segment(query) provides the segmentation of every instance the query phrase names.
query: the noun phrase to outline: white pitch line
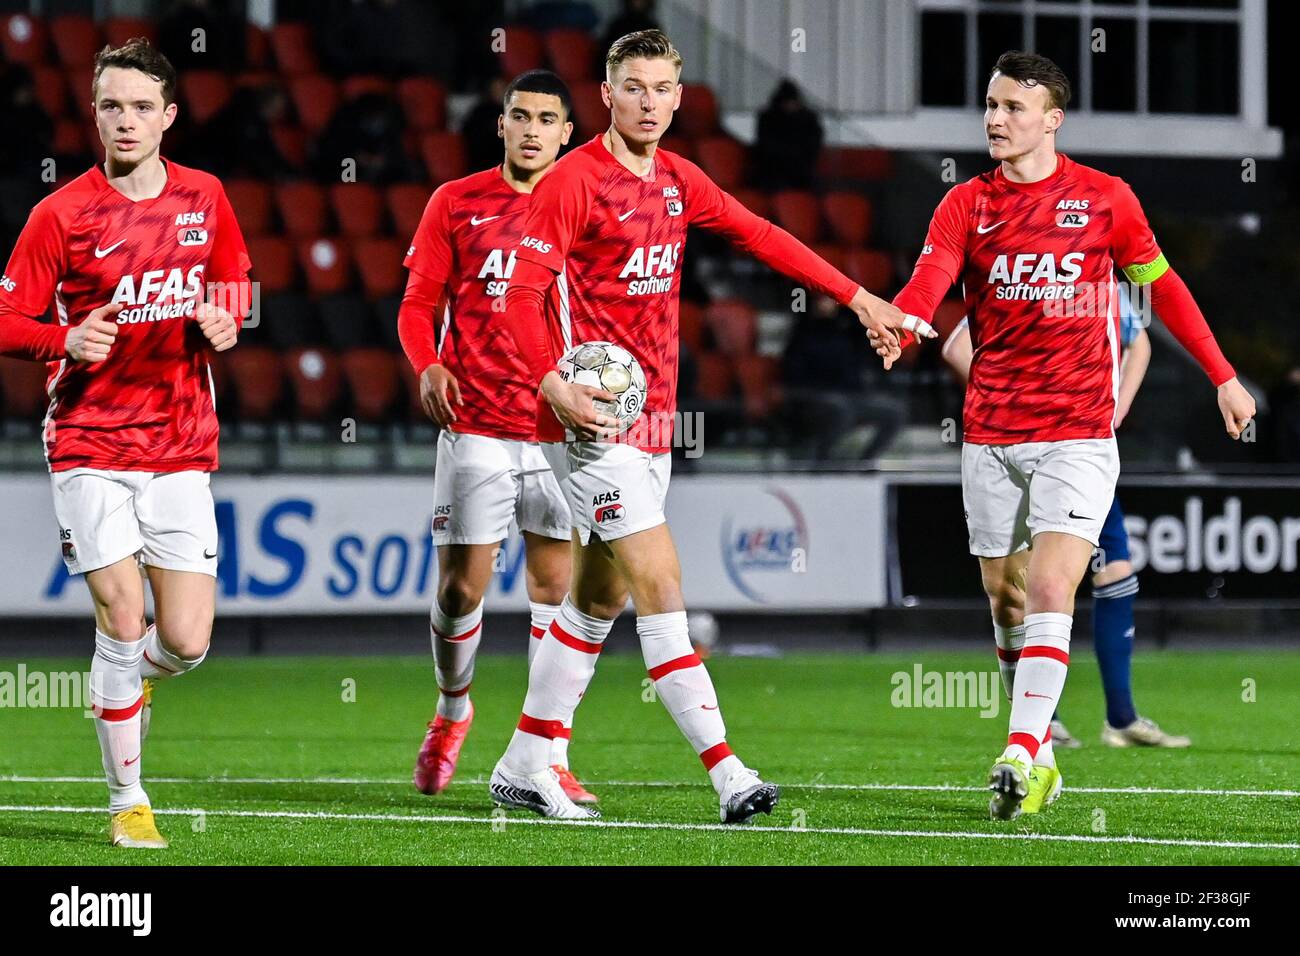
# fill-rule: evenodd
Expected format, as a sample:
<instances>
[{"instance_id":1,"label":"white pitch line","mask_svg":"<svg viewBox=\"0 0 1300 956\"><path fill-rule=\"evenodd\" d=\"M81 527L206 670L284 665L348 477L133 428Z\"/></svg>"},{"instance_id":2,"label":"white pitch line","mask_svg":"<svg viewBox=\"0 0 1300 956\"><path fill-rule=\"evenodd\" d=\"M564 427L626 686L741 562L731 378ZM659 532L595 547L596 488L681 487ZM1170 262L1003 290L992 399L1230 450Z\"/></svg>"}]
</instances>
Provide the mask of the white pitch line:
<instances>
[{"instance_id":1,"label":"white pitch line","mask_svg":"<svg viewBox=\"0 0 1300 956\"><path fill-rule=\"evenodd\" d=\"M410 778L346 778L326 777L278 778L209 776L205 777L148 777L146 782L161 784L326 785L384 786L409 785ZM1285 790L1128 787L1086 787L1066 786L1066 792L1086 794L1139 795L1241 796L1249 797L1300 797L1300 790ZM781 783L782 787L794 790L940 792L983 793L987 788L974 786L871 783L853 784L809 782L805 783ZM104 783L103 776L46 776L0 775L0 783ZM587 785L603 787L663 787L667 788L704 786L703 782L663 781L586 780ZM470 778L452 781L452 786L478 786L487 784L487 778Z\"/></svg>"},{"instance_id":2,"label":"white pitch line","mask_svg":"<svg viewBox=\"0 0 1300 956\"><path fill-rule=\"evenodd\" d=\"M507 825L573 826L606 829L660 830L747 833L811 834L905 838L1016 840L1104 844L1133 844L1177 847L1282 850L1300 850L1300 843L1281 843L1196 840L1132 836L1101 836L1070 834L1002 833L875 829L850 827L781 827L758 824L747 826L638 821L594 820L563 820L519 816L506 818ZM192 809L154 809L157 815L285 819L349 821L354 822L402 822L494 825L504 818L460 815L359 814L317 811L206 810ZM104 808L92 807L0 805L0 812L53 813L105 813Z\"/></svg>"}]
</instances>

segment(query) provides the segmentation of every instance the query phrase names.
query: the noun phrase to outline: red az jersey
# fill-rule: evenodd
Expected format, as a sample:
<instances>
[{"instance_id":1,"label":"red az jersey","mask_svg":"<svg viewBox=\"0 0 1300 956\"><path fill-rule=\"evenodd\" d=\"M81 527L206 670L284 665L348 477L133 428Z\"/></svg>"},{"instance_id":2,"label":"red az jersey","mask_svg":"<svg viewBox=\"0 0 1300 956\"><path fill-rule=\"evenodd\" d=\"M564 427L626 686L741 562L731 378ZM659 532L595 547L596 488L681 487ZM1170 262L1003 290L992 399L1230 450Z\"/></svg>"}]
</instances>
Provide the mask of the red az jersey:
<instances>
[{"instance_id":1,"label":"red az jersey","mask_svg":"<svg viewBox=\"0 0 1300 956\"><path fill-rule=\"evenodd\" d=\"M1059 153L1056 171L1045 179L1028 185L1007 180L999 167L951 189L935 210L917 266L933 265L945 272L949 283L962 279L974 350L964 408L964 441L981 445L1112 437L1120 357L1119 314L1114 272L1118 265L1134 283L1152 283L1169 269L1133 191L1123 180L1082 165Z\"/></svg>"},{"instance_id":2,"label":"red az jersey","mask_svg":"<svg viewBox=\"0 0 1300 956\"><path fill-rule=\"evenodd\" d=\"M531 194L518 192L505 180L499 166L439 186L429 201L403 264L410 270L446 287L446 307L438 359L456 378L464 404L450 430L512 440L533 440L536 429L536 393L512 337L503 332L504 293L516 261L515 249Z\"/></svg>"},{"instance_id":3,"label":"red az jersey","mask_svg":"<svg viewBox=\"0 0 1300 956\"><path fill-rule=\"evenodd\" d=\"M660 147L654 153L654 167L646 180L635 175L612 156L599 135L566 155L535 189L518 245L518 257L555 272L561 297L559 318L565 346L590 341L609 341L630 351L641 365L649 383L644 418L628 436L641 450L654 453L668 450L671 440L679 358L678 325L680 286L675 277L690 224L716 231L767 263L847 303L858 285L823 263L785 233L749 212L694 164ZM547 407L539 417L538 436L543 441L564 441L564 430Z\"/></svg>"},{"instance_id":4,"label":"red az jersey","mask_svg":"<svg viewBox=\"0 0 1300 956\"><path fill-rule=\"evenodd\" d=\"M97 166L38 203L19 237L7 268L2 305L28 317L42 316L54 300L60 325L79 325L92 310L111 303L119 309L107 317L119 326L108 360L91 365L64 359L53 363L47 388L51 401L44 428L45 455L53 473L80 467L147 472L212 471L217 467L218 424L206 340L192 317L210 282L245 283L250 264L242 236L220 182L210 174L166 162L167 182L158 198L132 201L110 186Z\"/></svg>"}]
</instances>

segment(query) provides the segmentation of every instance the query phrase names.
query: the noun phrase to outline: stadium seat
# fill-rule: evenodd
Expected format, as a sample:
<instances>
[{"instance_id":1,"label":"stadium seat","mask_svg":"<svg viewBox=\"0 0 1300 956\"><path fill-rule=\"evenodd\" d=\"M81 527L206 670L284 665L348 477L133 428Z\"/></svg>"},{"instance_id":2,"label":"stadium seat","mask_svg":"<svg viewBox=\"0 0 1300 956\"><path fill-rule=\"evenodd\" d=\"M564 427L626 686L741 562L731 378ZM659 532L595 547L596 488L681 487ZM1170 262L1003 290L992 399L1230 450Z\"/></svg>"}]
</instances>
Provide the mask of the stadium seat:
<instances>
[{"instance_id":1,"label":"stadium seat","mask_svg":"<svg viewBox=\"0 0 1300 956\"><path fill-rule=\"evenodd\" d=\"M271 57L271 43L269 33L261 27L251 22L246 22L244 26L245 32L245 61L248 68L258 70L266 70L272 66Z\"/></svg>"},{"instance_id":2,"label":"stadium seat","mask_svg":"<svg viewBox=\"0 0 1300 956\"><path fill-rule=\"evenodd\" d=\"M660 140L660 146L664 149L689 160L698 162L696 143L684 137L676 136L671 131ZM604 107L602 102L601 106L605 128L610 122L609 109Z\"/></svg>"},{"instance_id":3,"label":"stadium seat","mask_svg":"<svg viewBox=\"0 0 1300 956\"><path fill-rule=\"evenodd\" d=\"M271 212L272 208L270 187L265 182L254 180L233 180L225 184L225 190L242 232L246 238L267 234L271 228Z\"/></svg>"},{"instance_id":4,"label":"stadium seat","mask_svg":"<svg viewBox=\"0 0 1300 956\"><path fill-rule=\"evenodd\" d=\"M709 305L706 311L706 319L718 351L726 356L738 356L752 354L757 338L757 314L755 308L747 301L733 298L717 300Z\"/></svg>"},{"instance_id":5,"label":"stadium seat","mask_svg":"<svg viewBox=\"0 0 1300 956\"><path fill-rule=\"evenodd\" d=\"M346 77L342 82L341 91L342 100L346 101L358 98L365 95L375 94L389 98L395 98L395 88L393 82L385 77L369 74Z\"/></svg>"},{"instance_id":6,"label":"stadium seat","mask_svg":"<svg viewBox=\"0 0 1300 956\"><path fill-rule=\"evenodd\" d=\"M699 353L696 360L698 368L696 391L697 396L702 399L717 401L731 399L735 390L735 376L730 358L717 352L708 351Z\"/></svg>"},{"instance_id":7,"label":"stadium seat","mask_svg":"<svg viewBox=\"0 0 1300 956\"><path fill-rule=\"evenodd\" d=\"M287 124L278 124L271 127L271 137L276 148L284 159L292 166L297 169L302 169L306 166L307 154L307 142L305 133L299 126Z\"/></svg>"},{"instance_id":8,"label":"stadium seat","mask_svg":"<svg viewBox=\"0 0 1300 956\"><path fill-rule=\"evenodd\" d=\"M745 174L746 152L745 147L730 137L722 136L704 138L696 143L695 155L696 161L707 175L723 190L732 192L741 187Z\"/></svg>"},{"instance_id":9,"label":"stadium seat","mask_svg":"<svg viewBox=\"0 0 1300 956\"><path fill-rule=\"evenodd\" d=\"M62 119L69 108L67 75L58 68L50 66L34 66L32 70L34 90L37 101L48 116L53 120Z\"/></svg>"},{"instance_id":10,"label":"stadium seat","mask_svg":"<svg viewBox=\"0 0 1300 956\"><path fill-rule=\"evenodd\" d=\"M732 193L733 197L754 214L763 218L770 218L771 214L769 195L759 190L751 189L739 189Z\"/></svg>"},{"instance_id":11,"label":"stadium seat","mask_svg":"<svg viewBox=\"0 0 1300 956\"><path fill-rule=\"evenodd\" d=\"M590 138L607 129L610 123L610 108L604 105L601 94L601 83L594 81L585 81L570 84L571 97L573 102L573 117L577 128L573 142L577 144Z\"/></svg>"},{"instance_id":12,"label":"stadium seat","mask_svg":"<svg viewBox=\"0 0 1300 956\"><path fill-rule=\"evenodd\" d=\"M776 222L805 244L817 243L821 233L819 204L816 196L809 192L798 190L782 190L772 195L771 199L774 218Z\"/></svg>"},{"instance_id":13,"label":"stadium seat","mask_svg":"<svg viewBox=\"0 0 1300 956\"><path fill-rule=\"evenodd\" d=\"M327 76L315 72L292 77L289 84L290 97L302 127L309 135L319 134L327 125L337 109L340 94L338 84Z\"/></svg>"},{"instance_id":14,"label":"stadium seat","mask_svg":"<svg viewBox=\"0 0 1300 956\"><path fill-rule=\"evenodd\" d=\"M400 238L408 242L414 237L420 221L431 194L430 187L420 184L398 184L389 187L386 194L388 210L393 221L396 235Z\"/></svg>"},{"instance_id":15,"label":"stadium seat","mask_svg":"<svg viewBox=\"0 0 1300 956\"><path fill-rule=\"evenodd\" d=\"M846 272L846 247L831 243L820 243L812 246L814 252L831 265L842 272Z\"/></svg>"},{"instance_id":16,"label":"stadium seat","mask_svg":"<svg viewBox=\"0 0 1300 956\"><path fill-rule=\"evenodd\" d=\"M407 273L402 261L409 241L390 238L362 238L355 243L353 252L365 294L372 299L400 293L406 283Z\"/></svg>"},{"instance_id":17,"label":"stadium seat","mask_svg":"<svg viewBox=\"0 0 1300 956\"><path fill-rule=\"evenodd\" d=\"M719 131L719 116L717 100L712 90L708 86L697 84L684 84L680 106L674 119L674 127L678 135L695 140L711 136Z\"/></svg>"},{"instance_id":18,"label":"stadium seat","mask_svg":"<svg viewBox=\"0 0 1300 956\"><path fill-rule=\"evenodd\" d=\"M819 158L817 175L822 180L846 180L860 182L883 181L893 176L893 154L886 150L855 147L826 147Z\"/></svg>"},{"instance_id":19,"label":"stadium seat","mask_svg":"<svg viewBox=\"0 0 1300 956\"><path fill-rule=\"evenodd\" d=\"M679 306L679 339L692 352L697 354L703 350L705 328L703 308L690 300L682 299Z\"/></svg>"},{"instance_id":20,"label":"stadium seat","mask_svg":"<svg viewBox=\"0 0 1300 956\"><path fill-rule=\"evenodd\" d=\"M285 291L293 287L296 279L295 255L291 243L286 239L276 236L254 236L247 239L247 246L252 264L251 277L260 283L263 293L273 293Z\"/></svg>"},{"instance_id":21,"label":"stadium seat","mask_svg":"<svg viewBox=\"0 0 1300 956\"><path fill-rule=\"evenodd\" d=\"M336 183L329 188L330 201L341 235L353 237L365 237L372 236L379 232L383 223L383 198L378 188L368 183Z\"/></svg>"},{"instance_id":22,"label":"stadium seat","mask_svg":"<svg viewBox=\"0 0 1300 956\"><path fill-rule=\"evenodd\" d=\"M178 84L180 96L184 107L188 111L195 122L201 125L209 120L229 102L232 92L231 80L225 73L214 70L192 70L181 73Z\"/></svg>"},{"instance_id":23,"label":"stadium seat","mask_svg":"<svg viewBox=\"0 0 1300 956\"><path fill-rule=\"evenodd\" d=\"M544 65L544 47L541 39L535 31L521 25L510 25L504 29L504 49L499 53L500 75L508 79L528 70L540 68Z\"/></svg>"},{"instance_id":24,"label":"stadium seat","mask_svg":"<svg viewBox=\"0 0 1300 956\"><path fill-rule=\"evenodd\" d=\"M438 184L466 176L467 160L463 141L459 133L451 132L431 132L421 135L420 150L423 161L432 181Z\"/></svg>"},{"instance_id":25,"label":"stadium seat","mask_svg":"<svg viewBox=\"0 0 1300 956\"><path fill-rule=\"evenodd\" d=\"M332 348L339 351L364 347L372 345L375 339L370 307L361 296L346 293L321 298L316 304L319 312L319 323L326 343Z\"/></svg>"},{"instance_id":26,"label":"stadium seat","mask_svg":"<svg viewBox=\"0 0 1300 956\"><path fill-rule=\"evenodd\" d=\"M286 235L296 238L316 238L328 233L327 199L323 187L311 182L291 182L275 186L275 202Z\"/></svg>"},{"instance_id":27,"label":"stadium seat","mask_svg":"<svg viewBox=\"0 0 1300 956\"><path fill-rule=\"evenodd\" d=\"M259 340L283 350L324 344L325 336L317 306L304 295L291 291L264 295L261 308L262 321L257 331Z\"/></svg>"},{"instance_id":28,"label":"stadium seat","mask_svg":"<svg viewBox=\"0 0 1300 956\"><path fill-rule=\"evenodd\" d=\"M402 79L397 85L397 95L409 128L419 132L442 130L446 125L446 89L442 83L430 77L416 76Z\"/></svg>"},{"instance_id":29,"label":"stadium seat","mask_svg":"<svg viewBox=\"0 0 1300 956\"><path fill-rule=\"evenodd\" d=\"M560 28L547 31L543 41L551 69L567 82L590 79L595 59L595 41L589 32L574 28Z\"/></svg>"},{"instance_id":30,"label":"stadium seat","mask_svg":"<svg viewBox=\"0 0 1300 956\"><path fill-rule=\"evenodd\" d=\"M5 61L30 66L34 66L45 62L48 39L48 29L44 20L21 13L3 17L3 53Z\"/></svg>"},{"instance_id":31,"label":"stadium seat","mask_svg":"<svg viewBox=\"0 0 1300 956\"><path fill-rule=\"evenodd\" d=\"M104 21L103 28L105 42L115 48L124 45L128 40L139 37L147 39L152 44L157 45L157 29L154 21L150 19L134 17L111 17Z\"/></svg>"},{"instance_id":32,"label":"stadium seat","mask_svg":"<svg viewBox=\"0 0 1300 956\"><path fill-rule=\"evenodd\" d=\"M275 25L270 32L270 45L280 73L291 76L296 76L313 73L318 69L318 63L310 30L306 23L299 22L283 22Z\"/></svg>"},{"instance_id":33,"label":"stadium seat","mask_svg":"<svg viewBox=\"0 0 1300 956\"><path fill-rule=\"evenodd\" d=\"M346 244L329 238L303 239L299 245L299 261L307 281L307 290L316 295L334 294L347 290L352 283L351 258Z\"/></svg>"},{"instance_id":34,"label":"stadium seat","mask_svg":"<svg viewBox=\"0 0 1300 956\"><path fill-rule=\"evenodd\" d=\"M862 246L868 242L872 221L872 203L866 196L855 192L837 191L827 193L821 197L822 213L837 241L846 245Z\"/></svg>"},{"instance_id":35,"label":"stadium seat","mask_svg":"<svg viewBox=\"0 0 1300 956\"><path fill-rule=\"evenodd\" d=\"M12 420L37 421L43 417L49 404L46 386L49 374L49 368L43 363L5 357L0 357L0 396L3 400L4 415Z\"/></svg>"},{"instance_id":36,"label":"stadium seat","mask_svg":"<svg viewBox=\"0 0 1300 956\"><path fill-rule=\"evenodd\" d=\"M58 60L66 69L93 63L94 56L101 47L99 30L95 23L89 16L68 14L54 17L50 21L50 34Z\"/></svg>"},{"instance_id":37,"label":"stadium seat","mask_svg":"<svg viewBox=\"0 0 1300 956\"><path fill-rule=\"evenodd\" d=\"M760 421L768 416L777 401L778 362L775 358L752 354L736 357L734 361L734 371L740 390L746 416L750 421Z\"/></svg>"},{"instance_id":38,"label":"stadium seat","mask_svg":"<svg viewBox=\"0 0 1300 956\"><path fill-rule=\"evenodd\" d=\"M404 358L397 358L389 351L377 348L360 348L344 352L341 357L341 365L352 399L352 410L359 421L377 423L386 422L402 390L398 361L405 362Z\"/></svg>"},{"instance_id":39,"label":"stadium seat","mask_svg":"<svg viewBox=\"0 0 1300 956\"><path fill-rule=\"evenodd\" d=\"M308 421L322 421L336 409L341 395L342 375L337 357L331 351L315 348L291 350L285 357L286 373L294 400L295 418Z\"/></svg>"},{"instance_id":40,"label":"stadium seat","mask_svg":"<svg viewBox=\"0 0 1300 956\"><path fill-rule=\"evenodd\" d=\"M846 251L843 271L868 291L878 295L890 289L895 281L895 272L893 262L889 255L881 251L854 247Z\"/></svg>"},{"instance_id":41,"label":"stadium seat","mask_svg":"<svg viewBox=\"0 0 1300 956\"><path fill-rule=\"evenodd\" d=\"M70 119L66 118L56 122L51 146L55 156L82 156L91 148L87 135L86 122L82 119Z\"/></svg>"},{"instance_id":42,"label":"stadium seat","mask_svg":"<svg viewBox=\"0 0 1300 956\"><path fill-rule=\"evenodd\" d=\"M265 422L272 419L284 393L284 368L279 354L270 348L243 345L219 354L217 358L229 379L237 416L243 420Z\"/></svg>"}]
</instances>

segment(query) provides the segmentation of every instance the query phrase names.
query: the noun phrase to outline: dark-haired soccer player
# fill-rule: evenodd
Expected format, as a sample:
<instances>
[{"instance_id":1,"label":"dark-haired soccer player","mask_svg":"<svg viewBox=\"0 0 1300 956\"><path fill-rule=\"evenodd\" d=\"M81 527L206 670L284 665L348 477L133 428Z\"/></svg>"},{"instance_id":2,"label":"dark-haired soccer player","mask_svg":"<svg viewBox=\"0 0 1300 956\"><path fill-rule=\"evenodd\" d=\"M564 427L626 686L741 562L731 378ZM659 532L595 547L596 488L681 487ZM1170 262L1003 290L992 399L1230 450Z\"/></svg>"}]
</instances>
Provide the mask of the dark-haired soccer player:
<instances>
[{"instance_id":1,"label":"dark-haired soccer player","mask_svg":"<svg viewBox=\"0 0 1300 956\"><path fill-rule=\"evenodd\" d=\"M550 171L572 132L570 93L561 79L550 71L534 70L517 76L506 89L497 128L506 148L503 164L440 186L431 197L405 261L410 275L397 322L403 347L421 382L421 398L428 415L442 427L435 465L433 538L438 547L439 582L431 613L431 635L439 697L412 775L416 788L435 795L449 786L474 714L469 692L482 631L483 598L493 572L494 556L514 520L524 538L531 617L530 663L566 592L570 570L568 505L536 441L536 396L526 366L504 326L503 293L515 266L515 247L533 189ZM598 799L581 785L567 765L571 720L555 738L547 759L566 793L576 802L593 803ZM444 326L441 348L437 345L436 321Z\"/></svg>"},{"instance_id":2,"label":"dark-haired soccer player","mask_svg":"<svg viewBox=\"0 0 1300 956\"><path fill-rule=\"evenodd\" d=\"M900 311L866 292L787 233L744 209L692 163L657 146L681 100L681 57L662 31L648 30L622 36L609 50L601 96L611 111L611 127L564 157L535 190L517 246L517 264L506 295L507 320L529 369L529 386L540 386L547 403L538 431L568 496L574 521L575 553L572 585L531 667L528 692L512 742L492 773L490 792L497 802L557 817L591 816L567 798L546 765L552 741L565 727L594 672L596 660L614 620L632 596L643 657L657 694L701 760L717 793L722 821L735 823L772 808L780 793L732 753L711 679L689 640L677 554L663 512L669 474L678 356L678 267L689 225L715 230L768 265L854 309L874 329L914 326ZM649 381L645 415L616 441L600 441L610 433L609 420L594 411L592 396L608 400L608 394L565 382L553 366L559 354L544 315L546 296L559 286L568 304L561 317L565 345L608 340L633 353Z\"/></svg>"},{"instance_id":3,"label":"dark-haired soccer player","mask_svg":"<svg viewBox=\"0 0 1300 956\"><path fill-rule=\"evenodd\" d=\"M1034 53L1010 52L999 58L989 78L984 123L989 152L998 167L948 191L934 215L912 277L894 301L906 311L927 317L956 280L962 279L974 350L964 408L963 495L972 553L979 557L999 647L1009 647L1021 631L1023 643L1014 677L1008 742L990 771L991 817L1011 820L1033 788L1039 800L1060 790L1048 725L1065 682L1075 595L1109 511L1120 466L1113 432L1120 361L1115 270L1119 267L1133 284L1150 284L1153 309L1211 378L1227 432L1236 439L1255 413L1255 405L1221 352L1183 281L1169 266L1129 185L1117 178L1074 162L1054 148L1070 93L1069 81L1055 63ZM868 330L887 362L910 337L896 343Z\"/></svg>"},{"instance_id":4,"label":"dark-haired soccer player","mask_svg":"<svg viewBox=\"0 0 1300 956\"><path fill-rule=\"evenodd\" d=\"M37 204L17 242L0 291L0 353L52 363L44 436L63 557L70 574L84 574L96 608L96 638L91 670L96 723L109 790L112 843L129 847L165 847L140 780L142 743L148 712L146 683L186 673L204 660L214 619L218 537L208 475L217 468L218 427L208 357L235 344L239 325L231 313L247 310L249 261L240 230L218 179L160 158L161 137L176 118L175 73L169 62L142 38L96 55L91 107L107 159ZM146 625L141 565L147 575L157 611L154 625ZM54 301L58 325L37 321Z\"/></svg>"}]
</instances>

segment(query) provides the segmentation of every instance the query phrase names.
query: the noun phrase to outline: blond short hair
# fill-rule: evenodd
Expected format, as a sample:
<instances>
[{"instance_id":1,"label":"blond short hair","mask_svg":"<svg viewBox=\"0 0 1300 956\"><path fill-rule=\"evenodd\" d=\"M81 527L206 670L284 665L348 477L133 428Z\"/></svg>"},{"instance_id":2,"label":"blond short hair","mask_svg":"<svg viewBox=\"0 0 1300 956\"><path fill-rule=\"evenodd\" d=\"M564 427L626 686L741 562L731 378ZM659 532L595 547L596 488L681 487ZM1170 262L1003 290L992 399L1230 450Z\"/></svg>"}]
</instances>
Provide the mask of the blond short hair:
<instances>
[{"instance_id":1,"label":"blond short hair","mask_svg":"<svg viewBox=\"0 0 1300 956\"><path fill-rule=\"evenodd\" d=\"M627 34L614 41L606 56L606 64L607 78L612 78L615 68L626 61L634 58L655 59L666 59L672 62L679 76L681 71L683 61L681 55L664 32L657 29L648 29Z\"/></svg>"}]
</instances>

